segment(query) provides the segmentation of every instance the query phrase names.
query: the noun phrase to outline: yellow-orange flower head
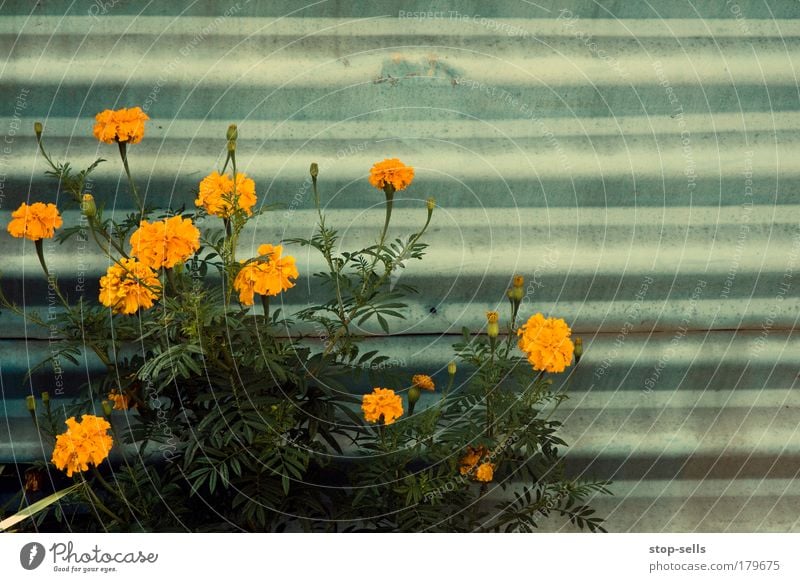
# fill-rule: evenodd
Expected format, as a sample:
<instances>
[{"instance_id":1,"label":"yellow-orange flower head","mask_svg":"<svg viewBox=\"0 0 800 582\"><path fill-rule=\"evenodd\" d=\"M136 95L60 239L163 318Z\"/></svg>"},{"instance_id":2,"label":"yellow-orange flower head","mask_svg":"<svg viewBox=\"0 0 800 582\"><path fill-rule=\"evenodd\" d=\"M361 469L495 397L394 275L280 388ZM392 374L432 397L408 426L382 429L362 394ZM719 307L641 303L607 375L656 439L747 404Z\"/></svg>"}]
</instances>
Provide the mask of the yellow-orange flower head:
<instances>
[{"instance_id":1,"label":"yellow-orange flower head","mask_svg":"<svg viewBox=\"0 0 800 582\"><path fill-rule=\"evenodd\" d=\"M143 137L145 130L145 123L150 117L139 107L134 107L115 110L106 110L96 115L96 122L94 128L94 135L99 141L110 144L115 142L126 143L139 143Z\"/></svg>"},{"instance_id":2,"label":"yellow-orange flower head","mask_svg":"<svg viewBox=\"0 0 800 582\"><path fill-rule=\"evenodd\" d=\"M459 461L459 470L462 475L472 474L475 468L481 461L481 459L489 454L489 450L483 445L479 445L478 447L474 447L468 446L465 454Z\"/></svg>"},{"instance_id":3,"label":"yellow-orange flower head","mask_svg":"<svg viewBox=\"0 0 800 582\"><path fill-rule=\"evenodd\" d=\"M229 218L238 208L252 216L252 207L256 204L255 182L244 173L236 172L236 189L234 201L234 180L227 174L222 175L215 171L200 182L198 197L195 201L196 206L204 208L208 214L217 216L221 218Z\"/></svg>"},{"instance_id":4,"label":"yellow-orange flower head","mask_svg":"<svg viewBox=\"0 0 800 582\"><path fill-rule=\"evenodd\" d=\"M375 387L372 393L364 395L362 399L362 409L366 421L374 423L382 421L385 425L391 424L404 413L403 409L402 398L391 389Z\"/></svg>"},{"instance_id":5,"label":"yellow-orange flower head","mask_svg":"<svg viewBox=\"0 0 800 582\"><path fill-rule=\"evenodd\" d=\"M155 270L162 268L171 268L177 263L185 261L195 253L200 247L200 232L190 219L174 216L163 220L151 223L145 220L141 221L140 226L133 234L130 241L133 256L143 264Z\"/></svg>"},{"instance_id":6,"label":"yellow-orange flower head","mask_svg":"<svg viewBox=\"0 0 800 582\"><path fill-rule=\"evenodd\" d=\"M120 410L124 411L130 409L130 401L129 397L125 394L116 390L112 390L108 395L108 400L112 402L114 410Z\"/></svg>"},{"instance_id":7,"label":"yellow-orange flower head","mask_svg":"<svg viewBox=\"0 0 800 582\"><path fill-rule=\"evenodd\" d=\"M486 462L488 463L482 463L477 469L474 476L475 480L482 482L492 482L494 473L494 468L493 464Z\"/></svg>"},{"instance_id":8,"label":"yellow-orange flower head","mask_svg":"<svg viewBox=\"0 0 800 582\"><path fill-rule=\"evenodd\" d=\"M128 259L122 258L119 264L115 263L109 267L106 274L100 280L100 290L99 299L102 304L113 309L113 313L134 314L141 308L150 308L158 297L161 289L161 284L153 270L146 265L132 258Z\"/></svg>"},{"instance_id":9,"label":"yellow-orange flower head","mask_svg":"<svg viewBox=\"0 0 800 582\"><path fill-rule=\"evenodd\" d=\"M414 175L414 171L413 167L404 165L397 157L391 159L386 159L373 165L370 171L369 180L371 185L378 189L383 190L387 184L392 186L396 192L404 189L413 182Z\"/></svg>"},{"instance_id":10,"label":"yellow-orange flower head","mask_svg":"<svg viewBox=\"0 0 800 582\"><path fill-rule=\"evenodd\" d=\"M254 304L254 294L274 296L294 286L294 282L299 276L294 257L290 256L282 257L282 245L265 244L258 247L259 257L252 261L247 262L238 273L234 281L234 289L239 292L240 302L244 305L250 306Z\"/></svg>"},{"instance_id":11,"label":"yellow-orange flower head","mask_svg":"<svg viewBox=\"0 0 800 582\"><path fill-rule=\"evenodd\" d=\"M412 377L412 384L422 389L430 391L435 391L435 385L433 380L430 376L422 374L417 374Z\"/></svg>"},{"instance_id":12,"label":"yellow-orange flower head","mask_svg":"<svg viewBox=\"0 0 800 582\"><path fill-rule=\"evenodd\" d=\"M113 445L113 438L107 433L111 427L108 421L100 417L89 415L83 415L81 421L77 422L75 417L68 418L65 422L68 427L67 431L57 436L52 458L52 462L57 468L66 472L67 476L71 477L74 473L88 470L90 465L99 465L107 458Z\"/></svg>"},{"instance_id":13,"label":"yellow-orange flower head","mask_svg":"<svg viewBox=\"0 0 800 582\"><path fill-rule=\"evenodd\" d=\"M55 229L62 227L63 221L56 206L51 203L36 202L30 205L22 203L18 209L12 212L12 219L8 225L7 229L11 236L18 238L25 238L35 241L53 237Z\"/></svg>"},{"instance_id":14,"label":"yellow-orange flower head","mask_svg":"<svg viewBox=\"0 0 800 582\"><path fill-rule=\"evenodd\" d=\"M571 330L563 319L546 318L540 313L536 313L517 331L519 338L518 343L519 349L526 353L528 360L535 370L543 370L549 372L563 372L567 366L571 365L574 350L574 346L570 338Z\"/></svg>"}]
</instances>

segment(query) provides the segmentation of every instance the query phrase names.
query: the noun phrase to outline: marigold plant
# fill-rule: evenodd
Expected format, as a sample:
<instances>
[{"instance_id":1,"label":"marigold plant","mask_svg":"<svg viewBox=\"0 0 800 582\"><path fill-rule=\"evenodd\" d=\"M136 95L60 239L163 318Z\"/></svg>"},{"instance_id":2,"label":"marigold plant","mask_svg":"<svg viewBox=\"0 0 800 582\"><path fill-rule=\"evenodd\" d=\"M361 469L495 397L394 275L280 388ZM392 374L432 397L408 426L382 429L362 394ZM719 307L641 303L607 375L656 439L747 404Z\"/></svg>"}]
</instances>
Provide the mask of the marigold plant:
<instances>
[{"instance_id":1,"label":"marigold plant","mask_svg":"<svg viewBox=\"0 0 800 582\"><path fill-rule=\"evenodd\" d=\"M48 314L46 319L0 296L0 305L40 327L49 339L49 359L31 371L32 393L25 402L47 452L38 469L59 468L54 479L27 480L16 501L21 504L56 489L62 507L48 506L35 519L72 531L287 531L533 531L543 519L561 517L581 529L600 530L603 522L589 507L591 497L608 492L604 483L570 476L564 467L558 410L571 378L552 376L578 364L583 345L576 352L565 320L535 315L518 326L524 296L522 275L504 277L510 310L471 306L479 329L464 328L452 352L436 363L434 348L406 363L391 342L398 323L410 316L411 277L399 277L428 252L425 236L439 206L416 191L415 170L395 157L375 163L360 186L380 188L386 196L381 216L365 215L366 244L349 246L325 212L324 173L311 162L309 202L288 225L257 204L255 181L237 168L239 127L228 127L220 166L200 182L199 191L174 209L139 196L126 145L142 140L147 116L137 107L98 114L94 132L99 141L117 143L131 201L123 211L107 212L99 188L89 195L89 179L103 159L78 172L46 152L43 126L35 126L37 145L64 195L62 205L81 211L74 224L65 224L54 204L24 204L10 216L9 234L32 239L48 286ZM48 270L42 239L53 237L62 245L95 244L97 261L109 265L105 274L79 273L92 291L80 293ZM297 230L298 224L313 225L306 238L287 238L258 246L255 256L242 255L242 235ZM60 368L65 359L82 367L52 399L38 370ZM400 227L391 220L395 198L401 191L409 218ZM270 309L270 297L282 299Z\"/></svg>"}]
</instances>

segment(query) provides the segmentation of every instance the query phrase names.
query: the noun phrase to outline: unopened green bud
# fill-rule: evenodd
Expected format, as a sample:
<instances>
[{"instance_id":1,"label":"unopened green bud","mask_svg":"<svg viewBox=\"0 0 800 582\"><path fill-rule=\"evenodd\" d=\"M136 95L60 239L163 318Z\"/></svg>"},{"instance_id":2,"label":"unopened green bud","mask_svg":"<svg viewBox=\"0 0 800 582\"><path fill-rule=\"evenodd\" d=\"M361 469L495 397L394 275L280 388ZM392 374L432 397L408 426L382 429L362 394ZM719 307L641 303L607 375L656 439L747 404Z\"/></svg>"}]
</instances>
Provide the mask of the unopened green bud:
<instances>
[{"instance_id":1,"label":"unopened green bud","mask_svg":"<svg viewBox=\"0 0 800 582\"><path fill-rule=\"evenodd\" d=\"M41 394L42 401L45 406L49 406L50 400L50 395L48 391L46 391Z\"/></svg>"},{"instance_id":2,"label":"unopened green bud","mask_svg":"<svg viewBox=\"0 0 800 582\"><path fill-rule=\"evenodd\" d=\"M447 370L448 368L448 374L452 376L454 376L456 373L457 368L456 363L455 361L451 361L448 365Z\"/></svg>"},{"instance_id":3,"label":"unopened green bud","mask_svg":"<svg viewBox=\"0 0 800 582\"><path fill-rule=\"evenodd\" d=\"M229 141L236 141L238 138L238 129L236 125L237 124L232 124L228 127L226 136Z\"/></svg>"},{"instance_id":4,"label":"unopened green bud","mask_svg":"<svg viewBox=\"0 0 800 582\"><path fill-rule=\"evenodd\" d=\"M427 209L430 213L431 212L433 211L436 205L436 203L435 198L431 197L430 196L427 200Z\"/></svg>"},{"instance_id":5,"label":"unopened green bud","mask_svg":"<svg viewBox=\"0 0 800 582\"><path fill-rule=\"evenodd\" d=\"M494 311L489 311L486 313L487 319L487 333L488 337L493 339L499 336L499 316L498 312Z\"/></svg>"},{"instance_id":6,"label":"unopened green bud","mask_svg":"<svg viewBox=\"0 0 800 582\"><path fill-rule=\"evenodd\" d=\"M574 341L574 352L576 363L577 364L583 354L583 343L581 337L577 337Z\"/></svg>"},{"instance_id":7,"label":"unopened green bud","mask_svg":"<svg viewBox=\"0 0 800 582\"><path fill-rule=\"evenodd\" d=\"M230 153L234 153L236 149L236 141L234 140L229 140L227 143L227 151Z\"/></svg>"},{"instance_id":8,"label":"unopened green bud","mask_svg":"<svg viewBox=\"0 0 800 582\"><path fill-rule=\"evenodd\" d=\"M310 174L312 178L316 178L318 176L319 172L318 164L316 163L311 163L310 168Z\"/></svg>"},{"instance_id":9,"label":"unopened green bud","mask_svg":"<svg viewBox=\"0 0 800 582\"><path fill-rule=\"evenodd\" d=\"M29 394L26 398L26 406L28 411L32 413L35 412L36 406L36 400L34 396Z\"/></svg>"},{"instance_id":10,"label":"unopened green bud","mask_svg":"<svg viewBox=\"0 0 800 582\"><path fill-rule=\"evenodd\" d=\"M91 194L87 193L83 195L81 203L81 210L84 215L88 218L92 218L96 216L97 210L94 198Z\"/></svg>"},{"instance_id":11,"label":"unopened green bud","mask_svg":"<svg viewBox=\"0 0 800 582\"><path fill-rule=\"evenodd\" d=\"M103 400L101 404L102 404L102 410L104 415L107 416L111 416L111 415L113 411L113 404L108 400Z\"/></svg>"},{"instance_id":12,"label":"unopened green bud","mask_svg":"<svg viewBox=\"0 0 800 582\"><path fill-rule=\"evenodd\" d=\"M43 130L43 126L41 122L38 121L34 123L34 129L37 140L39 140L41 137Z\"/></svg>"},{"instance_id":13,"label":"unopened green bud","mask_svg":"<svg viewBox=\"0 0 800 582\"><path fill-rule=\"evenodd\" d=\"M418 402L421 396L421 391L419 387L413 384L408 390L407 395L409 406L409 414L413 414L416 403Z\"/></svg>"}]
</instances>

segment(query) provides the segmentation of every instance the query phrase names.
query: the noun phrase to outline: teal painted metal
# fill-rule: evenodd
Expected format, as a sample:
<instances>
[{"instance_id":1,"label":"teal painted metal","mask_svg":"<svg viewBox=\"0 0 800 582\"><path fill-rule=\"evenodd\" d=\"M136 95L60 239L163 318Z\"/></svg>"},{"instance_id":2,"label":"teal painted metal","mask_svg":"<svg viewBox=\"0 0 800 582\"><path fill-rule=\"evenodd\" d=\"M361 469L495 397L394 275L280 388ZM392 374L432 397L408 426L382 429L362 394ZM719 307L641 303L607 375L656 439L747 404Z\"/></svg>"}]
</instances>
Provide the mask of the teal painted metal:
<instances>
[{"instance_id":1,"label":"teal painted metal","mask_svg":"<svg viewBox=\"0 0 800 582\"><path fill-rule=\"evenodd\" d=\"M510 275L519 272L528 277L525 313L539 310L564 316L587 343L586 356L571 379L573 397L563 409L572 470L614 479L615 498L597 500L615 531L797 531L800 411L796 387L800 357L795 330L800 313L796 277L800 262L800 194L798 174L800 11L794 2L595 3L575 2L438 2L318 3L299 10L290 2L194 2L190 7L129 2L5 2L0 8L0 38L8 53L0 68L0 131L0 210L4 225L9 211L28 198L55 200L55 187L43 177L31 130L33 120L43 120L50 149L81 166L101 155L108 158L91 185L96 198L116 213L128 210L126 187L113 151L91 137L92 116L106 107L140 104L152 116L146 140L132 148L131 162L151 201L191 205L199 179L219 160L221 139L229 122L240 124L240 166L256 179L260 199L275 205L242 240L247 251L262 241L308 234L313 224L307 170L310 161L319 161L324 195L331 219L355 243L376 237L382 199L366 184L365 173L373 161L395 155L418 168L416 182L397 203L397 231L417 223L427 195L438 199L426 263L409 265L402 277L421 289L408 322L384 343L398 368L442 369L461 325L479 326L485 310L502 303ZM27 460L43 456L24 409L24 372L49 352L48 337L0 312L0 359L4 420L0 429L0 458ZM47 295L31 245L0 236L2 284L30 310L47 314ZM76 244L48 251L49 263L72 293L92 299L105 262ZM306 279L285 300L290 311L312 299L315 292ZM62 379L85 378L97 365L89 359L76 367L63 366ZM47 369L32 381L36 391L55 387L57 372ZM314 258L295 251L303 273L315 268ZM68 225L78 220L74 211L64 214Z\"/></svg>"}]
</instances>

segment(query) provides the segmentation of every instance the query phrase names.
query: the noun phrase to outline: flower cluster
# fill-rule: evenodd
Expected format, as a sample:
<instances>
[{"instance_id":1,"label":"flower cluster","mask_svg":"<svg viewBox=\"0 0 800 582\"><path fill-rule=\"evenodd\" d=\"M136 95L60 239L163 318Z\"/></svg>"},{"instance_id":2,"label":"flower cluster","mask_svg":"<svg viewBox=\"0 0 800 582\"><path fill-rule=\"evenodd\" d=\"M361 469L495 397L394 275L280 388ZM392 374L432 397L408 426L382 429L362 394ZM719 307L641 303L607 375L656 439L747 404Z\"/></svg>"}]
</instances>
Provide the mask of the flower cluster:
<instances>
[{"instance_id":1,"label":"flower cluster","mask_svg":"<svg viewBox=\"0 0 800 582\"><path fill-rule=\"evenodd\" d=\"M150 117L139 107L134 107L115 110L106 110L96 115L96 122L93 132L98 140L105 143L139 143L144 135L145 123Z\"/></svg>"},{"instance_id":2,"label":"flower cluster","mask_svg":"<svg viewBox=\"0 0 800 582\"><path fill-rule=\"evenodd\" d=\"M221 218L229 218L237 209L241 209L248 215L252 215L252 207L256 204L255 182L245 174L237 172L236 177L234 194L234 181L228 174L221 174L215 171L200 182L198 196L195 202L195 206L204 208L208 214L217 216Z\"/></svg>"},{"instance_id":3,"label":"flower cluster","mask_svg":"<svg viewBox=\"0 0 800 582\"><path fill-rule=\"evenodd\" d=\"M459 470L462 475L469 475L472 479L482 482L489 482L493 480L495 465L488 461L491 452L482 444L477 447L468 446L466 454L459 460Z\"/></svg>"},{"instance_id":4,"label":"flower cluster","mask_svg":"<svg viewBox=\"0 0 800 582\"><path fill-rule=\"evenodd\" d=\"M179 216L174 216L157 222L151 223L145 220L141 221L140 226L132 235L130 241L133 256L141 263L155 270L162 268L171 268L178 263L185 261L195 253L200 247L200 232L190 219Z\"/></svg>"},{"instance_id":5,"label":"flower cluster","mask_svg":"<svg viewBox=\"0 0 800 582\"><path fill-rule=\"evenodd\" d=\"M113 309L113 313L134 314L141 308L147 308L151 307L160 294L161 284L154 271L148 266L132 258L124 258L109 267L106 274L100 280L100 288L99 299L102 304Z\"/></svg>"},{"instance_id":6,"label":"flower cluster","mask_svg":"<svg viewBox=\"0 0 800 582\"><path fill-rule=\"evenodd\" d=\"M364 395L362 399L362 409L366 421L374 423L381 422L386 425L394 423L396 419L403 415L403 406L401 397L391 389L376 387L372 393Z\"/></svg>"},{"instance_id":7,"label":"flower cluster","mask_svg":"<svg viewBox=\"0 0 800 582\"><path fill-rule=\"evenodd\" d=\"M258 257L245 263L234 280L234 289L239 292L240 302L244 305L250 306L254 304L254 294L273 296L285 291L294 286L294 282L299 276L294 257L290 256L282 257L282 245L262 244L258 249Z\"/></svg>"},{"instance_id":8,"label":"flower cluster","mask_svg":"<svg viewBox=\"0 0 800 582\"><path fill-rule=\"evenodd\" d=\"M517 333L519 337L518 346L527 356L529 362L535 370L559 373L564 371L567 366L571 365L574 350L574 346L570 338L571 330L563 319L551 318L545 318L541 313L537 313L518 329Z\"/></svg>"},{"instance_id":9,"label":"flower cluster","mask_svg":"<svg viewBox=\"0 0 800 582\"><path fill-rule=\"evenodd\" d=\"M66 472L67 476L71 477L74 473L88 470L90 464L97 466L107 458L113 445L113 438L107 433L111 427L108 421L100 417L89 415L83 415L80 422L76 421L75 417L68 418L65 422L68 427L67 431L57 436L54 450L52 456L52 461L57 468Z\"/></svg>"},{"instance_id":10,"label":"flower cluster","mask_svg":"<svg viewBox=\"0 0 800 582\"><path fill-rule=\"evenodd\" d=\"M56 206L51 203L36 202L30 205L22 203L18 209L12 212L12 219L8 225L7 229L11 236L18 238L24 237L30 240L35 241L53 237L55 229L62 227L63 221Z\"/></svg>"},{"instance_id":11,"label":"flower cluster","mask_svg":"<svg viewBox=\"0 0 800 582\"><path fill-rule=\"evenodd\" d=\"M369 180L370 184L379 189L385 189L387 185L392 187L394 191L400 191L406 188L412 181L414 177L414 168L406 165L396 158L384 160L373 165L370 171Z\"/></svg>"}]
</instances>

